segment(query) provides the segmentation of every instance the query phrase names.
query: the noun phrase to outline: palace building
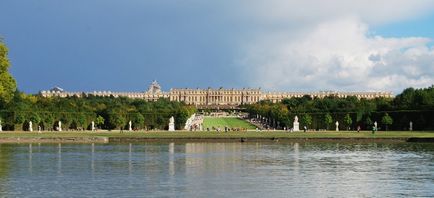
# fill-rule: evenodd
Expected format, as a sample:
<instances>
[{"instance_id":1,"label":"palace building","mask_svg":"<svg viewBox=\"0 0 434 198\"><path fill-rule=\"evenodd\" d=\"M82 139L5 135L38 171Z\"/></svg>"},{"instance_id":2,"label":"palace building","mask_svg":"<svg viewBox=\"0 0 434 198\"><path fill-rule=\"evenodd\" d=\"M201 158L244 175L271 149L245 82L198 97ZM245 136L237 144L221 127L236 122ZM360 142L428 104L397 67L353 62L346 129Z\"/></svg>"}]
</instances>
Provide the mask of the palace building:
<instances>
[{"instance_id":1,"label":"palace building","mask_svg":"<svg viewBox=\"0 0 434 198\"><path fill-rule=\"evenodd\" d=\"M182 102L204 108L229 108L236 107L243 104L252 104L264 100L268 100L274 102L278 102L286 98L301 97L305 95L322 98L329 96L334 96L342 98L354 96L360 99L362 98L371 99L382 97L389 98L393 97L392 92L344 92L330 91L308 92L263 92L260 88L226 89L223 88L215 89L210 88L206 89L173 88L166 92L162 91L161 87L157 81L153 81L148 88L148 90L143 92L118 92L104 91L82 92L68 92L59 87L54 87L53 89L46 91L41 91L39 94L44 97L62 97L75 96L80 97L84 95L123 97L138 99L143 99L149 101L155 101L161 98L166 98L172 101Z\"/></svg>"}]
</instances>

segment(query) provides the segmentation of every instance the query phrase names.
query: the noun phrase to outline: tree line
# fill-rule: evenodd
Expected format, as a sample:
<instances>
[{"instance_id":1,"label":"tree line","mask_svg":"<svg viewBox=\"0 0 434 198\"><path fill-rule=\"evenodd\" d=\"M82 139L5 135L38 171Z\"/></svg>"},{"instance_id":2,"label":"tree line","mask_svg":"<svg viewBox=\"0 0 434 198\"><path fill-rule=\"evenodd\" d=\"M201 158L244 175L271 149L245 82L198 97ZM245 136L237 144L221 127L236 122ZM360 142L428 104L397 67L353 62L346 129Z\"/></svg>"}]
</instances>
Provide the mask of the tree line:
<instances>
[{"instance_id":1,"label":"tree line","mask_svg":"<svg viewBox=\"0 0 434 198\"><path fill-rule=\"evenodd\" d=\"M115 129L128 129L130 120L132 124L132 128L136 130L167 129L169 120L172 115L175 119L175 128L181 129L189 117L196 111L195 107L186 105L183 103L160 99L157 101L150 102L138 99L131 99L124 97L114 98L116 97L84 96L78 97L76 96L63 98L57 97L47 98L37 95L28 95L20 92L16 92L11 102L3 106L0 116L4 130L28 130L30 120L35 131L39 126L43 130L56 130L60 121L63 130L90 130L92 120L97 128L110 130Z\"/></svg>"},{"instance_id":2,"label":"tree line","mask_svg":"<svg viewBox=\"0 0 434 198\"><path fill-rule=\"evenodd\" d=\"M373 126L374 122L377 122L379 128L386 130L390 129L395 130L409 130L411 121L413 130L430 130L434 129L434 86L429 87L420 89L408 88L394 98L359 99L355 97L340 98L332 96L321 98L312 98L307 95L300 98L295 98L285 99L277 103L273 103L269 101L262 101L258 103L244 106L251 117L260 117L265 119L270 126L278 128L286 127L291 128L296 114L299 118L300 126L306 126L310 129L334 129L337 120L341 129L356 129L358 126L365 130L370 130Z\"/></svg>"}]
</instances>

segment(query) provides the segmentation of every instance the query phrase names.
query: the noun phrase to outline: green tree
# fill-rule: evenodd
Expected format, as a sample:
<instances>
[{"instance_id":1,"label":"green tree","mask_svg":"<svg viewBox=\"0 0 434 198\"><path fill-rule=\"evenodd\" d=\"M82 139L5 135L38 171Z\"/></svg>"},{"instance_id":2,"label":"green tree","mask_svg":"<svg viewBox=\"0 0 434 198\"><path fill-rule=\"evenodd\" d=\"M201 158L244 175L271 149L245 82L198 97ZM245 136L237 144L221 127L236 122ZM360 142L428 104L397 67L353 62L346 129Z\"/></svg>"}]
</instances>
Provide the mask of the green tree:
<instances>
[{"instance_id":1,"label":"green tree","mask_svg":"<svg viewBox=\"0 0 434 198\"><path fill-rule=\"evenodd\" d=\"M121 131L126 124L126 118L124 114L118 109L113 109L109 112L108 117L108 123L110 127L110 128L114 129L119 128Z\"/></svg>"},{"instance_id":2,"label":"green tree","mask_svg":"<svg viewBox=\"0 0 434 198\"><path fill-rule=\"evenodd\" d=\"M32 113L30 116L30 121L31 121L36 125L38 126L41 121L41 117L36 113Z\"/></svg>"},{"instance_id":3,"label":"green tree","mask_svg":"<svg viewBox=\"0 0 434 198\"><path fill-rule=\"evenodd\" d=\"M301 123L303 127L306 126L309 128L312 123L312 118L309 114L306 114L302 115L301 119Z\"/></svg>"},{"instance_id":4,"label":"green tree","mask_svg":"<svg viewBox=\"0 0 434 198\"><path fill-rule=\"evenodd\" d=\"M19 112L15 112L15 121L14 119L15 126L15 130L23 130L23 123L25 122L26 118L26 117L23 113Z\"/></svg>"},{"instance_id":5,"label":"green tree","mask_svg":"<svg viewBox=\"0 0 434 198\"><path fill-rule=\"evenodd\" d=\"M100 115L98 115L95 121L95 123L98 127L102 128L103 124L104 126L105 121L104 117L103 117Z\"/></svg>"},{"instance_id":6,"label":"green tree","mask_svg":"<svg viewBox=\"0 0 434 198\"><path fill-rule=\"evenodd\" d=\"M388 130L388 126L393 124L393 120L389 115L388 113L384 113L386 114L382 117L381 122L385 125L386 131Z\"/></svg>"},{"instance_id":7,"label":"green tree","mask_svg":"<svg viewBox=\"0 0 434 198\"><path fill-rule=\"evenodd\" d=\"M366 117L365 122L366 127L369 129L371 126L372 128L373 123L370 117L368 117L370 116Z\"/></svg>"},{"instance_id":8,"label":"green tree","mask_svg":"<svg viewBox=\"0 0 434 198\"><path fill-rule=\"evenodd\" d=\"M47 113L43 115L43 117L42 121L44 125L44 129L47 130L52 130L53 125L54 123L54 119L55 119L52 113Z\"/></svg>"},{"instance_id":9,"label":"green tree","mask_svg":"<svg viewBox=\"0 0 434 198\"><path fill-rule=\"evenodd\" d=\"M143 115L138 112L131 114L131 120L133 124L134 128L140 129L143 128L145 119Z\"/></svg>"},{"instance_id":10,"label":"green tree","mask_svg":"<svg viewBox=\"0 0 434 198\"><path fill-rule=\"evenodd\" d=\"M326 114L325 114L324 118L324 122L326 126L327 131L328 130L330 125L333 121L333 120L332 116L328 113Z\"/></svg>"},{"instance_id":11,"label":"green tree","mask_svg":"<svg viewBox=\"0 0 434 198\"><path fill-rule=\"evenodd\" d=\"M0 40L0 102L9 103L13 98L14 94L16 90L16 82L15 80L9 72L8 70L10 66L10 64L7 56L8 54L8 50L2 40Z\"/></svg>"},{"instance_id":12,"label":"green tree","mask_svg":"<svg viewBox=\"0 0 434 198\"><path fill-rule=\"evenodd\" d=\"M176 113L174 119L175 117L175 128L177 129L181 129L190 115L189 115L188 111L187 111L183 109L184 110L179 111Z\"/></svg>"},{"instance_id":13,"label":"green tree","mask_svg":"<svg viewBox=\"0 0 434 198\"><path fill-rule=\"evenodd\" d=\"M70 126L74 120L70 114L68 113L61 113L59 116L59 121L61 121L62 125L62 129L66 129L70 128Z\"/></svg>"},{"instance_id":14,"label":"green tree","mask_svg":"<svg viewBox=\"0 0 434 198\"><path fill-rule=\"evenodd\" d=\"M76 121L81 130L86 130L86 129L88 125L86 117L87 116L83 113L79 113L77 116L77 117Z\"/></svg>"},{"instance_id":15,"label":"green tree","mask_svg":"<svg viewBox=\"0 0 434 198\"><path fill-rule=\"evenodd\" d=\"M344 122L346 125L348 130L349 130L352 123L352 119L349 114L346 114L344 118Z\"/></svg>"}]
</instances>

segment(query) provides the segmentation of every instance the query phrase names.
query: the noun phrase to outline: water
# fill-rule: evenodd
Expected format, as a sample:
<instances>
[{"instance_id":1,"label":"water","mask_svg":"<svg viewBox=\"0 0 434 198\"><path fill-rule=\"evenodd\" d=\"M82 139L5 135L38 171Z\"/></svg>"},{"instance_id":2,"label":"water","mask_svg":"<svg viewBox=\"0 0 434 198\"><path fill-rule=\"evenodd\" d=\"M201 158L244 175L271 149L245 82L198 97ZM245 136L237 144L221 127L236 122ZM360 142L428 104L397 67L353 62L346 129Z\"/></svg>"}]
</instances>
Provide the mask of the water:
<instances>
[{"instance_id":1,"label":"water","mask_svg":"<svg viewBox=\"0 0 434 198\"><path fill-rule=\"evenodd\" d=\"M0 144L0 197L148 197L434 197L434 144L398 143L389 144L323 143L151 143L133 144Z\"/></svg>"}]
</instances>

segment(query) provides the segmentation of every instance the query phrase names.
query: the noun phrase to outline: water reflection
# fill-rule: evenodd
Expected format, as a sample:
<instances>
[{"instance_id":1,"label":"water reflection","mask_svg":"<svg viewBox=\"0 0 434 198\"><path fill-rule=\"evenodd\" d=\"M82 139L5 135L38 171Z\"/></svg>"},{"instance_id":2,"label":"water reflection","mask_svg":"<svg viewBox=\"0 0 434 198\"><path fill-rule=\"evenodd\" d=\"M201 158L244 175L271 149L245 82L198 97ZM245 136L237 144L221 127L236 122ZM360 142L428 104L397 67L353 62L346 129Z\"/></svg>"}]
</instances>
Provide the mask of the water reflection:
<instances>
[{"instance_id":1,"label":"water reflection","mask_svg":"<svg viewBox=\"0 0 434 198\"><path fill-rule=\"evenodd\" d=\"M129 150L128 154L129 158L128 159L128 170L130 176L132 172L132 143L129 143Z\"/></svg>"},{"instance_id":2,"label":"water reflection","mask_svg":"<svg viewBox=\"0 0 434 198\"><path fill-rule=\"evenodd\" d=\"M402 196L423 196L432 197L434 193L434 146L430 144L355 144L333 143L176 143L130 143L126 144L42 144L30 144L0 145L0 197L26 196L33 192L43 197L68 195L74 197L90 196L95 197L118 196L152 196L221 197L234 196L255 197L285 197L289 196L318 197L354 196L358 197L387 196L391 197Z\"/></svg>"},{"instance_id":3,"label":"water reflection","mask_svg":"<svg viewBox=\"0 0 434 198\"><path fill-rule=\"evenodd\" d=\"M94 161L95 157L95 145L93 142L91 145L91 174L93 179L95 177L93 177L95 173L95 159Z\"/></svg>"},{"instance_id":4,"label":"water reflection","mask_svg":"<svg viewBox=\"0 0 434 198\"><path fill-rule=\"evenodd\" d=\"M58 174L61 175L62 173L62 146L60 142L58 145Z\"/></svg>"},{"instance_id":5,"label":"water reflection","mask_svg":"<svg viewBox=\"0 0 434 198\"><path fill-rule=\"evenodd\" d=\"M175 144L173 143L169 143L169 150L168 148L169 152L169 173L171 176L175 175L175 163L174 156L175 150L174 152L175 146Z\"/></svg>"},{"instance_id":6,"label":"water reflection","mask_svg":"<svg viewBox=\"0 0 434 198\"><path fill-rule=\"evenodd\" d=\"M28 155L28 170L30 175L32 175L32 168L33 170L32 161L32 157L33 153L32 144L29 144L28 147L29 147L28 152L29 152Z\"/></svg>"},{"instance_id":7,"label":"water reflection","mask_svg":"<svg viewBox=\"0 0 434 198\"><path fill-rule=\"evenodd\" d=\"M293 161L294 171L297 172L298 172L299 168L299 143L293 143L293 149L294 153L293 155L294 163Z\"/></svg>"}]
</instances>

